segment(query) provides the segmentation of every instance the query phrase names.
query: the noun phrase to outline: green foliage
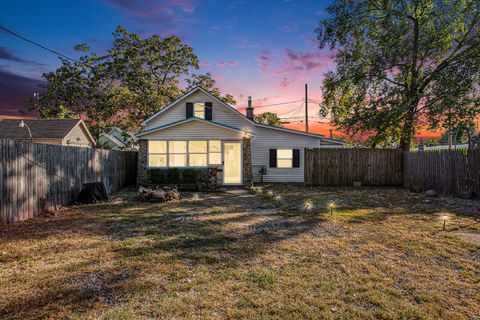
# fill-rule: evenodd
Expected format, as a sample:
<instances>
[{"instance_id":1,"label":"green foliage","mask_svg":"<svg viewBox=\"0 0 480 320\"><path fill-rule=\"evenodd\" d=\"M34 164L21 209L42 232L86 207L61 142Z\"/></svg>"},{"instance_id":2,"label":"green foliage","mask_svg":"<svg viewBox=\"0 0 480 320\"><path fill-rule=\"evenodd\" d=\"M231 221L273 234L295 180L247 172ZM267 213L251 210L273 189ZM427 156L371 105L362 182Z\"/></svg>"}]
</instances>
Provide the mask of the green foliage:
<instances>
[{"instance_id":1,"label":"green foliage","mask_svg":"<svg viewBox=\"0 0 480 320\"><path fill-rule=\"evenodd\" d=\"M266 112L255 115L254 121L263 124L271 125L279 127L283 127L281 120L277 113L271 112Z\"/></svg>"},{"instance_id":2,"label":"green foliage","mask_svg":"<svg viewBox=\"0 0 480 320\"><path fill-rule=\"evenodd\" d=\"M196 86L200 86L210 92L215 96L224 102L233 105L237 104L232 95L228 94L222 96L221 92L216 86L216 81L212 77L212 75L209 71L205 74L192 74L189 78L185 79L187 86L183 93L187 92Z\"/></svg>"},{"instance_id":3,"label":"green foliage","mask_svg":"<svg viewBox=\"0 0 480 320\"><path fill-rule=\"evenodd\" d=\"M400 146L407 151L416 129L421 126L433 129L465 123L480 112L479 80L480 76L480 6L477 0L450 1L446 0L401 0L397 1L375 0L344 1L337 0L327 9L329 17L321 21L317 31L321 48L335 49L337 70L327 73L323 84L324 104L321 111L331 112L333 124L338 125L350 135L360 134L368 136L370 145L374 147L380 143Z\"/></svg>"},{"instance_id":4,"label":"green foliage","mask_svg":"<svg viewBox=\"0 0 480 320\"><path fill-rule=\"evenodd\" d=\"M153 169L148 169L149 183L155 185L193 185L197 184L199 174L200 170L193 169L189 168L184 169L174 168L157 168Z\"/></svg>"},{"instance_id":5,"label":"green foliage","mask_svg":"<svg viewBox=\"0 0 480 320\"><path fill-rule=\"evenodd\" d=\"M185 44L176 35L161 39L157 34L145 39L137 34L128 32L123 26L119 26L113 34L114 38L113 45L103 56L90 51L87 45L81 44L74 47L76 51L83 54L76 63L62 58L62 65L56 71L44 74L45 82L42 86L43 90L38 99L32 99L28 101L29 110L37 110L42 118L59 118L82 117L96 137L114 122L116 126L129 133L136 132L144 119L158 111L161 107L178 98L182 93L179 84L180 79L186 78L187 84L192 70L199 68L198 58L193 52L193 48ZM207 74L200 78L207 89L215 88L216 94L220 96L220 91L214 87L215 81ZM200 76L192 75L192 81L197 81Z\"/></svg>"}]
</instances>

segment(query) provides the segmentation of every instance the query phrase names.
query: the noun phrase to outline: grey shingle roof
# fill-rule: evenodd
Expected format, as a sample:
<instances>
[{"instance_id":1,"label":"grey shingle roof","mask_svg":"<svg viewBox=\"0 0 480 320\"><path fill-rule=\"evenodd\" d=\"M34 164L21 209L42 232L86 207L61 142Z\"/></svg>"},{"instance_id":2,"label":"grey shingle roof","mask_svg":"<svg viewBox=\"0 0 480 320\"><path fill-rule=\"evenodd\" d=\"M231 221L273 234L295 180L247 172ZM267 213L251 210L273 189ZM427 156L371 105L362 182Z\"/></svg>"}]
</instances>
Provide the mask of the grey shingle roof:
<instances>
[{"instance_id":1,"label":"grey shingle roof","mask_svg":"<svg viewBox=\"0 0 480 320\"><path fill-rule=\"evenodd\" d=\"M32 132L32 138L64 138L80 120L78 119L39 119L37 120L24 120ZM25 127L21 128L18 126L21 120L13 120L9 119L7 120L0 120L0 139L16 139L29 138L28 129Z\"/></svg>"}]
</instances>

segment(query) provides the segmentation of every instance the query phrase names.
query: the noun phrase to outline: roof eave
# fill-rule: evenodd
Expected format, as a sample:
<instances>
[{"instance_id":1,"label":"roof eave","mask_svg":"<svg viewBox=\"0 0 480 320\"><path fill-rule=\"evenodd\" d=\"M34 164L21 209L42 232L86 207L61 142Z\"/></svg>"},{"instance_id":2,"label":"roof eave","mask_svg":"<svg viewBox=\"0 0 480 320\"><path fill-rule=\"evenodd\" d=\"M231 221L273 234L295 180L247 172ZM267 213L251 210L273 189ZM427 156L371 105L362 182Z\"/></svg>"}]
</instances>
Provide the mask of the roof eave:
<instances>
[{"instance_id":1,"label":"roof eave","mask_svg":"<svg viewBox=\"0 0 480 320\"><path fill-rule=\"evenodd\" d=\"M155 132L167 129L171 127L183 124L189 122L193 121L197 121L230 130L238 132L243 132L244 130L227 125L220 123L207 120L195 117L191 117L189 118L188 118L177 121L164 125L160 126L140 132L134 135L134 137L139 138L145 135Z\"/></svg>"}]
</instances>

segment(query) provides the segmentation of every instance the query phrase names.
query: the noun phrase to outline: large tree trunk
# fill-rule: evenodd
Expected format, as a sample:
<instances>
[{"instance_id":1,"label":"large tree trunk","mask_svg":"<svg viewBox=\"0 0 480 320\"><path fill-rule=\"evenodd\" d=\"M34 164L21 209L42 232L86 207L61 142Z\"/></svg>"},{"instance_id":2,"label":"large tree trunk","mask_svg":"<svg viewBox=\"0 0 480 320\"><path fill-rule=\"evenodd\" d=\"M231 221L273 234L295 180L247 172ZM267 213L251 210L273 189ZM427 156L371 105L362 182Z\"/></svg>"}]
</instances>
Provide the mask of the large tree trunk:
<instances>
[{"instance_id":1,"label":"large tree trunk","mask_svg":"<svg viewBox=\"0 0 480 320\"><path fill-rule=\"evenodd\" d=\"M404 124L402 130L400 142L400 149L404 151L410 151L411 146L411 142L414 136L415 131L414 124L414 120L416 109L417 109L418 101L416 101L410 105L409 111L406 117L405 118Z\"/></svg>"}]
</instances>

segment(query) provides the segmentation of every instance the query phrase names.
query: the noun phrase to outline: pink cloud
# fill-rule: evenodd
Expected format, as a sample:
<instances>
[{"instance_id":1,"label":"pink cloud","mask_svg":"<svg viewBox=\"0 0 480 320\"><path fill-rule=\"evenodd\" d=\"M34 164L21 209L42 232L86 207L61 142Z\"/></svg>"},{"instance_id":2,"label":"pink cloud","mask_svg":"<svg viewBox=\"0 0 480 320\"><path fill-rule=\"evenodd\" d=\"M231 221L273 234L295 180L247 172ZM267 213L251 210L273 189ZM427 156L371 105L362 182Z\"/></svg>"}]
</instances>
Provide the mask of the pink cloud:
<instances>
[{"instance_id":1,"label":"pink cloud","mask_svg":"<svg viewBox=\"0 0 480 320\"><path fill-rule=\"evenodd\" d=\"M249 48L258 48L261 46L257 43L252 44L247 41L246 41L238 43L235 47L238 48L242 49Z\"/></svg>"},{"instance_id":2,"label":"pink cloud","mask_svg":"<svg viewBox=\"0 0 480 320\"><path fill-rule=\"evenodd\" d=\"M189 13L193 13L195 9L195 7L192 1L190 0L171 0L171 3L181 8L182 10L183 11Z\"/></svg>"},{"instance_id":3,"label":"pink cloud","mask_svg":"<svg viewBox=\"0 0 480 320\"><path fill-rule=\"evenodd\" d=\"M195 21L192 17L191 19L190 14L194 12L195 7L192 0L161 0L157 1L153 0L140 1L120 0L103 0L121 9L130 18L134 19L143 26L142 33L150 33L160 28L161 31L156 32L163 36L167 36L180 33L184 26Z\"/></svg>"},{"instance_id":4,"label":"pink cloud","mask_svg":"<svg viewBox=\"0 0 480 320\"><path fill-rule=\"evenodd\" d=\"M279 75L297 76L315 71L324 69L329 67L332 62L332 57L325 53L320 51L310 52L300 52L302 51L295 52L290 49L286 48L283 53L283 61L279 63L277 68L273 69L274 65L271 55L266 52L255 59L260 63L260 70L264 76L270 77L271 76L281 76Z\"/></svg>"},{"instance_id":5,"label":"pink cloud","mask_svg":"<svg viewBox=\"0 0 480 320\"><path fill-rule=\"evenodd\" d=\"M199 66L210 66L210 65L208 61L200 61L199 64Z\"/></svg>"},{"instance_id":6,"label":"pink cloud","mask_svg":"<svg viewBox=\"0 0 480 320\"><path fill-rule=\"evenodd\" d=\"M288 87L291 82L287 77L284 77L280 82L280 86L285 88Z\"/></svg>"},{"instance_id":7,"label":"pink cloud","mask_svg":"<svg viewBox=\"0 0 480 320\"><path fill-rule=\"evenodd\" d=\"M216 64L221 67L227 66L234 67L239 66L240 63L238 61L230 60L228 61L220 61Z\"/></svg>"}]
</instances>

